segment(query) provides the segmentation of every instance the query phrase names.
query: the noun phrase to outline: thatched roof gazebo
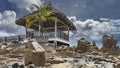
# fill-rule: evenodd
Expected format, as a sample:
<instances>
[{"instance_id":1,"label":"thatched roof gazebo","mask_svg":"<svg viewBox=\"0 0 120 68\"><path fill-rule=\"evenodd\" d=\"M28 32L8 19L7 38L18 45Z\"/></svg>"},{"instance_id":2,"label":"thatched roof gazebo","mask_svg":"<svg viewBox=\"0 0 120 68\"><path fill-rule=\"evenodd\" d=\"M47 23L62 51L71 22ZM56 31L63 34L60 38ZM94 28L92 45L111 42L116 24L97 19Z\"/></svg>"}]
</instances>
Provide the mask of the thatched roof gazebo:
<instances>
[{"instance_id":1,"label":"thatched roof gazebo","mask_svg":"<svg viewBox=\"0 0 120 68\"><path fill-rule=\"evenodd\" d=\"M53 35L54 33L54 38L48 39L48 41L52 41L56 40L58 43L58 44L62 45L66 44L69 45L69 31L71 31L76 30L76 28L73 24L65 15L66 14L64 14L53 7L52 6L51 4L48 4L46 8L48 10L52 10L56 12L50 16L52 16L57 18L61 20L62 22L63 20L63 23L57 22L56 23L52 21L48 21L43 23L43 27L42 25L44 31L47 32L54 32ZM24 17L17 20L16 19L16 23L17 25L26 26L26 24L25 17L32 14L37 14L38 12L39 11L35 11L31 13L24 16ZM38 31L39 27L38 29L38 24L36 23L37 24L33 24L30 28ZM67 33L66 35L67 32L65 34L64 31L67 31L68 31L68 35ZM60 37L65 37L68 39L62 38ZM62 36L63 33L65 36ZM63 43L65 44L61 44L61 42Z\"/></svg>"},{"instance_id":2,"label":"thatched roof gazebo","mask_svg":"<svg viewBox=\"0 0 120 68\"><path fill-rule=\"evenodd\" d=\"M48 4L46 9L49 10L54 10L55 12L52 16L56 17L64 22L64 24L60 23L58 23L58 26L60 27L57 27L64 31L66 30L65 27L61 27L61 26L66 25L69 27L69 30L76 30L76 28L73 24L64 14L53 7L52 6L51 4ZM35 11L33 12L29 14L28 14L22 18L21 18L17 20L16 19L16 24L20 25L25 26L26 21L25 23L25 17L31 14L37 14L38 12L39 11ZM50 21L46 22L45 22L43 27L45 28L52 27L54 27L54 22ZM32 25L31 28L37 30L38 30L38 26L36 25ZM53 29L54 29L55 28L53 28Z\"/></svg>"}]
</instances>

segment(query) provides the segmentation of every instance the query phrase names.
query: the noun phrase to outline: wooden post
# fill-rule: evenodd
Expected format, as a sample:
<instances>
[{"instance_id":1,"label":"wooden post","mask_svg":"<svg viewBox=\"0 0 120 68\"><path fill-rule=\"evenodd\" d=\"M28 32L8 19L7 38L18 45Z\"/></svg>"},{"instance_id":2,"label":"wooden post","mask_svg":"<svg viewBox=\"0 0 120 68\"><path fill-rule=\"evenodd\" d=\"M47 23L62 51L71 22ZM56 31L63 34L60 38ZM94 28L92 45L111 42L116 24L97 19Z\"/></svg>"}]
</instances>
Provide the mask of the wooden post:
<instances>
[{"instance_id":1,"label":"wooden post","mask_svg":"<svg viewBox=\"0 0 120 68\"><path fill-rule=\"evenodd\" d=\"M37 37L39 37L39 31L37 31Z\"/></svg>"},{"instance_id":2,"label":"wooden post","mask_svg":"<svg viewBox=\"0 0 120 68\"><path fill-rule=\"evenodd\" d=\"M20 39L20 35L18 35L18 41L22 41Z\"/></svg>"},{"instance_id":3,"label":"wooden post","mask_svg":"<svg viewBox=\"0 0 120 68\"><path fill-rule=\"evenodd\" d=\"M69 26L68 28L68 42L69 40Z\"/></svg>"},{"instance_id":4,"label":"wooden post","mask_svg":"<svg viewBox=\"0 0 120 68\"><path fill-rule=\"evenodd\" d=\"M55 30L54 35L56 39L57 37L57 22L55 22ZM58 41L54 40L55 48L57 47L57 42Z\"/></svg>"},{"instance_id":5,"label":"wooden post","mask_svg":"<svg viewBox=\"0 0 120 68\"><path fill-rule=\"evenodd\" d=\"M57 22L55 22L55 33L54 34L56 38L57 36Z\"/></svg>"},{"instance_id":6,"label":"wooden post","mask_svg":"<svg viewBox=\"0 0 120 68\"><path fill-rule=\"evenodd\" d=\"M4 42L8 41L7 40L7 37L5 37Z\"/></svg>"},{"instance_id":7,"label":"wooden post","mask_svg":"<svg viewBox=\"0 0 120 68\"><path fill-rule=\"evenodd\" d=\"M41 32L41 26L39 24L39 36L41 36L40 30Z\"/></svg>"},{"instance_id":8,"label":"wooden post","mask_svg":"<svg viewBox=\"0 0 120 68\"><path fill-rule=\"evenodd\" d=\"M68 34L67 41L69 41L69 27L67 27L68 29ZM68 48L70 46L68 43Z\"/></svg>"},{"instance_id":9,"label":"wooden post","mask_svg":"<svg viewBox=\"0 0 120 68\"><path fill-rule=\"evenodd\" d=\"M25 39L27 39L27 23L25 23Z\"/></svg>"}]
</instances>

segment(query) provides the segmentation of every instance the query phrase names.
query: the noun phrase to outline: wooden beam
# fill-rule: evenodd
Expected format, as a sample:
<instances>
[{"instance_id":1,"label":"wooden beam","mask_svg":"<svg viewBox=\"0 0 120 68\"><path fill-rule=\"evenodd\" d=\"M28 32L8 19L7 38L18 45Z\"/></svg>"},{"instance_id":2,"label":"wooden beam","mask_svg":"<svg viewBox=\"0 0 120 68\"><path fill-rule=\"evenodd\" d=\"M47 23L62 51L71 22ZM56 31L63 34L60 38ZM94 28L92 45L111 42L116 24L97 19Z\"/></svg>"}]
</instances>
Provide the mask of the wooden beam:
<instances>
[{"instance_id":1,"label":"wooden beam","mask_svg":"<svg viewBox=\"0 0 120 68\"><path fill-rule=\"evenodd\" d=\"M60 23L64 25L65 26L56 26L59 28L65 28L66 30L70 27L66 25L66 24L62 22L58 22L56 23ZM47 30L51 29L54 29L54 27L50 27L48 28L42 28ZM39 26L35 24L34 24L32 25ZM48 24L49 24L49 23L48 22Z\"/></svg>"},{"instance_id":2,"label":"wooden beam","mask_svg":"<svg viewBox=\"0 0 120 68\"><path fill-rule=\"evenodd\" d=\"M50 27L48 28L44 28L42 29L49 30L50 29L54 29L56 27ZM65 26L59 26L56 28L65 28Z\"/></svg>"},{"instance_id":3,"label":"wooden beam","mask_svg":"<svg viewBox=\"0 0 120 68\"><path fill-rule=\"evenodd\" d=\"M66 26L66 29L69 28L65 23L61 22L58 23L61 23Z\"/></svg>"}]
</instances>

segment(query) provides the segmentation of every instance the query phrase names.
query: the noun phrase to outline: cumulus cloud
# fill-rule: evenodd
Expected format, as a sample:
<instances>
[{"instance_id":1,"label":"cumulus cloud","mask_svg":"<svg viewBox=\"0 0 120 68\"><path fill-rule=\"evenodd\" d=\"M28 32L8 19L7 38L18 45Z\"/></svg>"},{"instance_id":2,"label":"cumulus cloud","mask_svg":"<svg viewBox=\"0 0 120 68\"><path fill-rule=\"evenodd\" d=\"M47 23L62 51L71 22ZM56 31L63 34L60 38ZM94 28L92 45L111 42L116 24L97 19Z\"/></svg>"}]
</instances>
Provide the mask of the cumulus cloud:
<instances>
[{"instance_id":1,"label":"cumulus cloud","mask_svg":"<svg viewBox=\"0 0 120 68\"><path fill-rule=\"evenodd\" d=\"M113 20L102 18L101 17L101 21L96 21L92 19L88 19L84 21L78 20L77 20L75 16L70 16L72 17L68 17L73 23L76 27L77 29L77 31L72 34L71 37L71 38L80 39L82 37L83 37L89 40L101 40L104 33L105 34L117 34L118 31L120 31L119 29L120 29L119 25L120 27L120 20L119 19L117 20Z\"/></svg>"},{"instance_id":2,"label":"cumulus cloud","mask_svg":"<svg viewBox=\"0 0 120 68\"><path fill-rule=\"evenodd\" d=\"M35 10L35 7L34 9L33 4L35 4L39 6L43 5L42 4L41 0L8 0L8 1L16 4L18 8L28 10L26 11L33 12L31 11Z\"/></svg>"},{"instance_id":3,"label":"cumulus cloud","mask_svg":"<svg viewBox=\"0 0 120 68\"><path fill-rule=\"evenodd\" d=\"M4 11L2 14L0 11L0 37L8 36L12 36L16 35L23 34L25 33L24 28L19 26L15 24L16 17L16 13L13 11Z\"/></svg>"},{"instance_id":4,"label":"cumulus cloud","mask_svg":"<svg viewBox=\"0 0 120 68\"><path fill-rule=\"evenodd\" d=\"M35 10L35 7L33 7L33 4L35 4L39 6L43 5L42 4L41 0L6 0L13 4L13 2L16 6L18 10L19 8L19 10L15 12L16 11L11 11L7 10L2 12L0 12L0 37L8 36L12 36L21 34L25 34L25 30L24 27L16 25L15 22L16 18L18 18L19 13L21 15L25 15L25 13L31 12Z\"/></svg>"},{"instance_id":5,"label":"cumulus cloud","mask_svg":"<svg viewBox=\"0 0 120 68\"><path fill-rule=\"evenodd\" d=\"M101 21L108 21L110 19L106 18L100 18Z\"/></svg>"}]
</instances>

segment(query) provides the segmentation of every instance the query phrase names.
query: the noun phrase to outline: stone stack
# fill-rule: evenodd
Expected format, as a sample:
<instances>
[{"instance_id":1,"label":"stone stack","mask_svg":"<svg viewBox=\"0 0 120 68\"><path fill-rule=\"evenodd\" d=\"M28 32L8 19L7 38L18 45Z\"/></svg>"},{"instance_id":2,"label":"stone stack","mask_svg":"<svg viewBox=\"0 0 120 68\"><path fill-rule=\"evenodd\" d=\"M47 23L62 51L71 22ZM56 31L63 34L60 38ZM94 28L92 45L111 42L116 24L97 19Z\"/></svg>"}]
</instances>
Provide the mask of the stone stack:
<instances>
[{"instance_id":1,"label":"stone stack","mask_svg":"<svg viewBox=\"0 0 120 68\"><path fill-rule=\"evenodd\" d=\"M120 53L120 50L118 46L117 45L118 41L117 38L113 37L113 35L103 35L102 40L103 47L101 49L102 51L108 53L108 54L112 54L116 55Z\"/></svg>"},{"instance_id":2,"label":"stone stack","mask_svg":"<svg viewBox=\"0 0 120 68\"><path fill-rule=\"evenodd\" d=\"M79 41L78 39L78 45L76 49L74 49L78 52L82 53L91 52L96 51L94 52L98 51L98 47L96 45L95 41L92 42L92 44L88 41L83 38L82 37Z\"/></svg>"},{"instance_id":3,"label":"stone stack","mask_svg":"<svg viewBox=\"0 0 120 68\"><path fill-rule=\"evenodd\" d=\"M109 49L114 48L118 47L117 46L118 40L114 37L112 36L114 35L103 35L102 40L103 48L111 48Z\"/></svg>"},{"instance_id":4,"label":"stone stack","mask_svg":"<svg viewBox=\"0 0 120 68\"><path fill-rule=\"evenodd\" d=\"M76 51L81 53L86 52L90 49L89 48L90 42L89 43L86 39L85 41L85 38L80 38L82 39L78 40L78 45L76 49L75 48Z\"/></svg>"}]
</instances>

